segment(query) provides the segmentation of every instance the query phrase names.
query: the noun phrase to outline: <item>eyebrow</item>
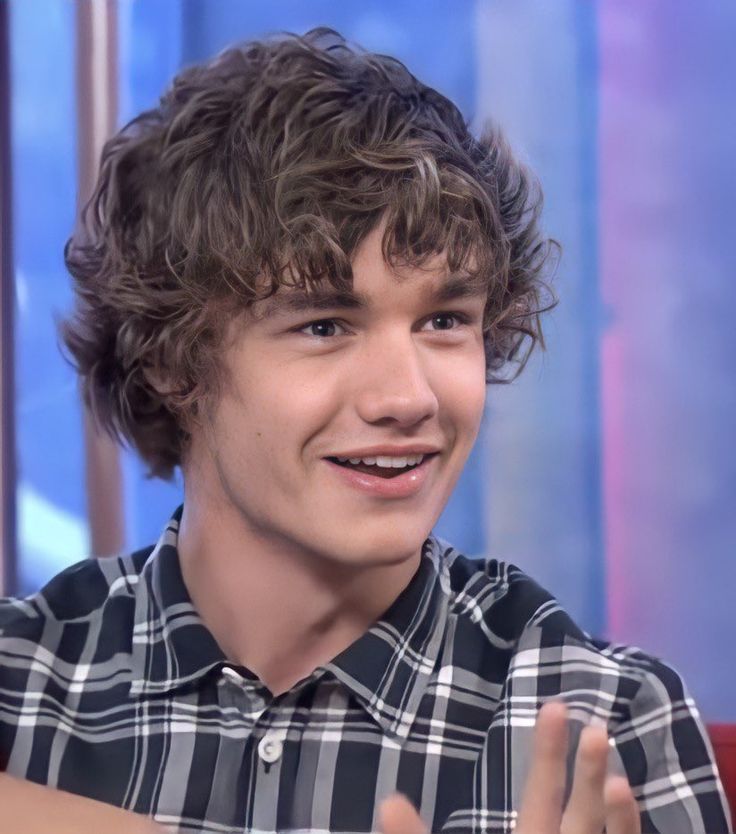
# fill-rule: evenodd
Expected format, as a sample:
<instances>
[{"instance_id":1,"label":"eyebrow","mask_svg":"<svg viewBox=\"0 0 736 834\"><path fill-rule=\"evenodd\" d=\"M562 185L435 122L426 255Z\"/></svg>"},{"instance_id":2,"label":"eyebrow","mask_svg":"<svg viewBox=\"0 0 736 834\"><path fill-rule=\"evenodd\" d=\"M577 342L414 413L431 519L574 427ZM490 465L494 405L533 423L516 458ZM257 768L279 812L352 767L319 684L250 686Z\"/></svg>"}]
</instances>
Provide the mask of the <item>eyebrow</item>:
<instances>
[{"instance_id":1,"label":"eyebrow","mask_svg":"<svg viewBox=\"0 0 736 834\"><path fill-rule=\"evenodd\" d=\"M488 292L488 287L484 285L479 284L466 275L450 275L444 281L435 291L432 295L434 301L439 302L444 302L469 298L474 298L486 296Z\"/></svg>"},{"instance_id":2,"label":"eyebrow","mask_svg":"<svg viewBox=\"0 0 736 834\"><path fill-rule=\"evenodd\" d=\"M368 301L366 297L348 290L342 291L335 289L319 289L314 291L294 290L272 296L263 302L262 311L264 315L270 315L282 313L298 313L316 310L321 311L333 309L361 309L368 306Z\"/></svg>"},{"instance_id":3,"label":"eyebrow","mask_svg":"<svg viewBox=\"0 0 736 834\"><path fill-rule=\"evenodd\" d=\"M370 306L370 301L364 294L348 290L340 290L329 287L310 291L302 290L291 290L282 294L277 294L262 302L262 315L267 316L275 314L302 313L340 309L362 310ZM480 286L464 275L451 275L431 293L431 300L437 304L465 298L474 298L484 296L487 292L487 288Z\"/></svg>"}]
</instances>

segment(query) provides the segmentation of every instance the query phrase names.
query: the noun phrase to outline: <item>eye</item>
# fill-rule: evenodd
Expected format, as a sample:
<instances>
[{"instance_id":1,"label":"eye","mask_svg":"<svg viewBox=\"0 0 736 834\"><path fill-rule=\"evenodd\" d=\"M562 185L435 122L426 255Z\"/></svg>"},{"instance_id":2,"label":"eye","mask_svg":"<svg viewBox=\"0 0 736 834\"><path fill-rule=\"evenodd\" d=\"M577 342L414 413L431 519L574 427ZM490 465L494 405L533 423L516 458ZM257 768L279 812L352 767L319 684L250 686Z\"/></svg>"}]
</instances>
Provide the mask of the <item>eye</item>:
<instances>
[{"instance_id":1,"label":"eye","mask_svg":"<svg viewBox=\"0 0 736 834\"><path fill-rule=\"evenodd\" d=\"M437 331L443 331L455 329L460 324L466 323L466 319L461 314L446 312L434 314L427 322L429 329Z\"/></svg>"},{"instance_id":2,"label":"eye","mask_svg":"<svg viewBox=\"0 0 736 834\"><path fill-rule=\"evenodd\" d=\"M299 332L303 333L306 335L321 339L333 337L339 335L338 330L343 331L342 327L334 320L330 319L324 319L311 322L300 328Z\"/></svg>"}]
</instances>

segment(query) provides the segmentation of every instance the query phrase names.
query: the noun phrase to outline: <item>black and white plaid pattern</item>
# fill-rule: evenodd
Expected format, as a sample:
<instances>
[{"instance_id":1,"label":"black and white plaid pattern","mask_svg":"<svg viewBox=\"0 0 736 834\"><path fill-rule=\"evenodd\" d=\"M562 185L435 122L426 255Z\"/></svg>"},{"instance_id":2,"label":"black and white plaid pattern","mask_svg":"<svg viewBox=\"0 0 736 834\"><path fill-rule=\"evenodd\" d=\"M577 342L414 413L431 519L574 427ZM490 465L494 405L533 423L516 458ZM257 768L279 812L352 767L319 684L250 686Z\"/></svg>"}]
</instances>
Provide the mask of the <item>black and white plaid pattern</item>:
<instances>
[{"instance_id":1,"label":"black and white plaid pattern","mask_svg":"<svg viewBox=\"0 0 736 834\"><path fill-rule=\"evenodd\" d=\"M275 699L247 669L229 663L193 608L182 579L177 552L178 512L156 546L129 556L82 562L58 575L38 595L0 603L0 767L13 774L153 816L163 825L184 832L376 832L378 802L396 790L408 794L433 832L480 834L512 831L529 762L535 715L546 699L565 698L573 718L573 740L587 722L609 727L612 766L626 773L640 803L643 831L665 834L717 834L731 830L709 743L694 705L675 671L634 649L593 641L580 631L547 593L514 566L495 561L473 562L432 537L425 543L419 572L381 620L347 650Z\"/></svg>"}]
</instances>

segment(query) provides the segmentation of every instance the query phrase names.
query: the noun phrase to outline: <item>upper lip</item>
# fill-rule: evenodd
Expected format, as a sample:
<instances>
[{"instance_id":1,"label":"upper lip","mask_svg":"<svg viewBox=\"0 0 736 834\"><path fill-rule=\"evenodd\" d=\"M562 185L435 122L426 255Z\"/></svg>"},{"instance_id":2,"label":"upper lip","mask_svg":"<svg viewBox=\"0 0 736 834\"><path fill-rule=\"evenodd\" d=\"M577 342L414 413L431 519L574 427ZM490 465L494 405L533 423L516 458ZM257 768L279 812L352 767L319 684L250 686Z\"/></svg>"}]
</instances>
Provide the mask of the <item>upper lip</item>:
<instances>
[{"instance_id":1,"label":"upper lip","mask_svg":"<svg viewBox=\"0 0 736 834\"><path fill-rule=\"evenodd\" d=\"M438 453L440 450L436 445L428 444L413 444L409 446L403 446L386 445L371 447L365 447L355 450L337 452L327 457L359 458L384 456L385 457L403 457Z\"/></svg>"}]
</instances>

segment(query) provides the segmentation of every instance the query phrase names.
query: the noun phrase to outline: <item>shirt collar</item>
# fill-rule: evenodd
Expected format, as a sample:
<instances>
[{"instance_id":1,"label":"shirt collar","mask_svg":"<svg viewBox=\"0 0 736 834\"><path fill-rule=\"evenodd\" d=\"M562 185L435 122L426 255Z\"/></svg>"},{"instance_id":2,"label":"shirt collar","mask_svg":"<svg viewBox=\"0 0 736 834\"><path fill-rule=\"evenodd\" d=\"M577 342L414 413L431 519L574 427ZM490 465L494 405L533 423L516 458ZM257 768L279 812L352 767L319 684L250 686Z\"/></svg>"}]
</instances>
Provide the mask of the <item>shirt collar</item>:
<instances>
[{"instance_id":1,"label":"shirt collar","mask_svg":"<svg viewBox=\"0 0 736 834\"><path fill-rule=\"evenodd\" d=\"M380 620L355 642L324 667L335 675L388 735L400 739L407 738L422 697L439 661L447 623L450 589L449 567L440 544L433 536L424 543L419 568L408 585Z\"/></svg>"},{"instance_id":2,"label":"shirt collar","mask_svg":"<svg viewBox=\"0 0 736 834\"><path fill-rule=\"evenodd\" d=\"M449 567L440 544L433 536L424 543L419 566L411 581L381 618L367 632L330 662L317 669L310 678L330 673L350 692L388 736L400 740L407 737L424 692L436 666L445 634L450 590ZM183 581L177 548L178 529L182 508L178 508L144 565L137 585L132 650L133 677L130 692L134 696L160 694L196 684L213 670L230 663L196 611Z\"/></svg>"},{"instance_id":3,"label":"shirt collar","mask_svg":"<svg viewBox=\"0 0 736 834\"><path fill-rule=\"evenodd\" d=\"M132 696L151 695L171 691L196 682L214 668L223 665L227 659L212 635L203 623L193 605L182 576L177 547L178 529L182 511L181 506L171 519L144 565L135 592L135 610L132 643L132 680L130 692Z\"/></svg>"}]
</instances>

